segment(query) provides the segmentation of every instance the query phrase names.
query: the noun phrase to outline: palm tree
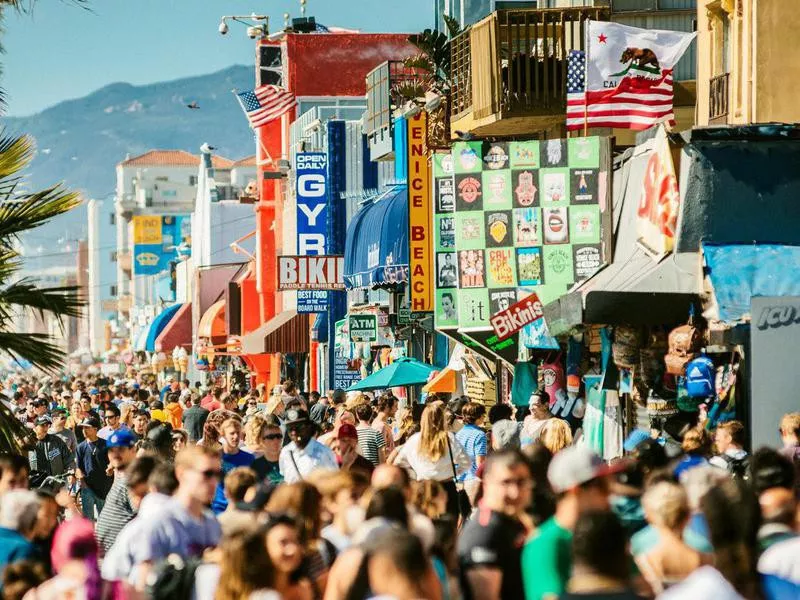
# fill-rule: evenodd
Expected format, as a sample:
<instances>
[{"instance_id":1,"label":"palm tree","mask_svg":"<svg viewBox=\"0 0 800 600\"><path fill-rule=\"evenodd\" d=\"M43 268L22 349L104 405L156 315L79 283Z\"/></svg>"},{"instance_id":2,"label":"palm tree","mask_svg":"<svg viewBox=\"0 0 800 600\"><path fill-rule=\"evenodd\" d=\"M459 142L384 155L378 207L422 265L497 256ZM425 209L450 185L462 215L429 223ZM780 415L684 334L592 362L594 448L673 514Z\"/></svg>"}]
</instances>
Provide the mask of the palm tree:
<instances>
[{"instance_id":1,"label":"palm tree","mask_svg":"<svg viewBox=\"0 0 800 600\"><path fill-rule=\"evenodd\" d=\"M0 129L0 350L16 359L24 359L43 371L54 371L64 364L63 353L51 335L15 331L15 320L21 315L32 311L43 317L47 314L54 315L64 333L64 318L80 316L84 302L75 286L40 288L36 280L22 275L21 235L80 205L80 196L58 185L39 191L27 191L23 174L35 155L35 143L28 135L10 135ZM30 437L30 433L5 406L0 403L0 452L20 452ZM24 11L32 6L30 0L0 0L0 20L6 7ZM0 112L4 107L5 92L0 88ZM84 0L73 0L80 4Z\"/></svg>"}]
</instances>

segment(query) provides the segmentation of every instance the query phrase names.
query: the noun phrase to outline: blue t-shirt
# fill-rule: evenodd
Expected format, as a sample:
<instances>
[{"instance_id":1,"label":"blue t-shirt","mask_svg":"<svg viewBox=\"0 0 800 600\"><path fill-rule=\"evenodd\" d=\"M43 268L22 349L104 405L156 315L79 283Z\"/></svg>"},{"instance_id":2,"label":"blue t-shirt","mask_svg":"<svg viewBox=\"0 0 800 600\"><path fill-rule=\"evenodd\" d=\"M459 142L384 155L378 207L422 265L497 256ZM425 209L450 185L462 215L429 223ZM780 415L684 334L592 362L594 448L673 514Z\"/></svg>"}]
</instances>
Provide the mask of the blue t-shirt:
<instances>
[{"instance_id":1,"label":"blue t-shirt","mask_svg":"<svg viewBox=\"0 0 800 600\"><path fill-rule=\"evenodd\" d=\"M485 432L478 427L472 424L468 424L463 427L455 434L455 438L464 448L472 463L469 470L459 475L458 481L468 481L476 479L477 475L477 458L481 456L485 457L487 453L487 437Z\"/></svg>"},{"instance_id":2,"label":"blue t-shirt","mask_svg":"<svg viewBox=\"0 0 800 600\"><path fill-rule=\"evenodd\" d=\"M241 450L234 454L223 453L222 458L222 465L223 475L218 485L215 496L211 506L214 513L219 514L226 510L228 503L224 493L224 477L232 470L237 467L247 467L251 466L254 460L254 456L250 453Z\"/></svg>"},{"instance_id":3,"label":"blue t-shirt","mask_svg":"<svg viewBox=\"0 0 800 600\"><path fill-rule=\"evenodd\" d=\"M35 558L37 554L35 546L18 532L4 527L0 527L0 589L2 589L2 574L6 566L15 562L28 559Z\"/></svg>"}]
</instances>

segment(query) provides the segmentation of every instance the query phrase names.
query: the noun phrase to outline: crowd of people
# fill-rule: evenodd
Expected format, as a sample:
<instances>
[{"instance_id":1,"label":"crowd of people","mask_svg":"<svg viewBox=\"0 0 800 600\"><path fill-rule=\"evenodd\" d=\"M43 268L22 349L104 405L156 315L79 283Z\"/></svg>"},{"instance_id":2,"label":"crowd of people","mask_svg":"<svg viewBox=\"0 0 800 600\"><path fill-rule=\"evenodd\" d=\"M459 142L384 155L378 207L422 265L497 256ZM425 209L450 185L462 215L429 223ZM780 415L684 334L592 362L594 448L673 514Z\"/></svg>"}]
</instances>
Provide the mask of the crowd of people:
<instances>
[{"instance_id":1,"label":"crowd of people","mask_svg":"<svg viewBox=\"0 0 800 600\"><path fill-rule=\"evenodd\" d=\"M528 410L432 395L412 407L390 394L330 392L301 394L290 380L273 389L193 385L170 378L162 387L152 381L28 378L7 379L1 413L31 428L22 453L0 454L0 597L9 600L170 598L175 600L372 599L420 600L714 598L719 600L800 598L800 413L787 414L779 425L782 447L745 451L745 428L736 420L720 424L713 433L697 422L664 440L637 429L626 438L624 458L605 463L576 436L575 425L553 416L546 391L534 391Z\"/></svg>"}]
</instances>

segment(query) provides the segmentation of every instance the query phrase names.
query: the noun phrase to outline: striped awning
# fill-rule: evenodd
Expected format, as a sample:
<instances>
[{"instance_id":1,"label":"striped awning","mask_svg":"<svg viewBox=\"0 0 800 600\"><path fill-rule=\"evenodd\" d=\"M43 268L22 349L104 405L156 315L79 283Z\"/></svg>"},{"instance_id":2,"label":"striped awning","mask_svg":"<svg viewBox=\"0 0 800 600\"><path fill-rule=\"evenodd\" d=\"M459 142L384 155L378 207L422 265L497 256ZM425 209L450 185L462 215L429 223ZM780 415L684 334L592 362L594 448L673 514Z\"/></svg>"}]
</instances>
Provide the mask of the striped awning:
<instances>
[{"instance_id":1,"label":"striped awning","mask_svg":"<svg viewBox=\"0 0 800 600\"><path fill-rule=\"evenodd\" d=\"M258 354L265 353L270 354L305 353L310 351L310 314L299 314L294 310L287 310L280 313L251 333L242 336L242 352L246 354Z\"/></svg>"}]
</instances>

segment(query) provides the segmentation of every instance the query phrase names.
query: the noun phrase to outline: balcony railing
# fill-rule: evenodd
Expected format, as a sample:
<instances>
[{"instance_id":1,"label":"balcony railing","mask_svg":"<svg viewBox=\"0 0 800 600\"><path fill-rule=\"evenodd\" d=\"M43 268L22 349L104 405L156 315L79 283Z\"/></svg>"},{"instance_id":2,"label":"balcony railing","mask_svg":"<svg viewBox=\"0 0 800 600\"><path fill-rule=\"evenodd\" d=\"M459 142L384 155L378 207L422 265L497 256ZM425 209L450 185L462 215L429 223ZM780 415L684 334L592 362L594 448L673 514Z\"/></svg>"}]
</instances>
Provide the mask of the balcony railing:
<instances>
[{"instance_id":1,"label":"balcony railing","mask_svg":"<svg viewBox=\"0 0 800 600\"><path fill-rule=\"evenodd\" d=\"M727 73L715 77L710 80L709 97L709 123L714 124L714 123L727 122L727 118L729 110L729 74Z\"/></svg>"},{"instance_id":2,"label":"balcony railing","mask_svg":"<svg viewBox=\"0 0 800 600\"><path fill-rule=\"evenodd\" d=\"M579 7L581 8L499 10L474 25L470 29L454 40L451 46L451 64L453 72L452 117L454 121L470 113L479 130L481 120L494 122L517 117L553 117L564 113L566 105L567 58L570 50L585 50L585 33L588 20L609 20L608 7ZM504 134L496 129L488 133Z\"/></svg>"}]
</instances>

